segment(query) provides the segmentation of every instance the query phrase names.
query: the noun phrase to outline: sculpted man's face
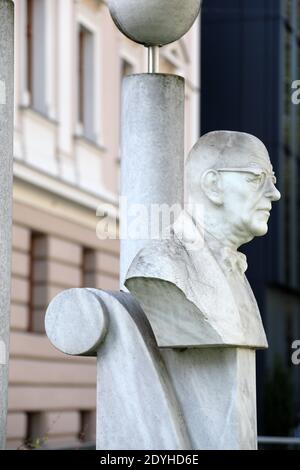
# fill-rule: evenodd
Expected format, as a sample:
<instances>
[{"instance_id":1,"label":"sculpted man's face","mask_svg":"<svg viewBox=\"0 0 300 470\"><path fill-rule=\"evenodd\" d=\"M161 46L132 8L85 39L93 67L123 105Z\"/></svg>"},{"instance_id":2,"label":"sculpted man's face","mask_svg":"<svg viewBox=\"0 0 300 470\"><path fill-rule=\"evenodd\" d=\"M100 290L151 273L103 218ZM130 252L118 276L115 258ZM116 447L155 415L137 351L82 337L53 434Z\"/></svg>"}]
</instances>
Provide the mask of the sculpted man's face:
<instances>
[{"instance_id":1,"label":"sculpted man's face","mask_svg":"<svg viewBox=\"0 0 300 470\"><path fill-rule=\"evenodd\" d=\"M268 154L266 153L261 165L249 165L249 167L236 171L227 168L219 170L222 176L223 194L223 206L225 217L236 231L240 231L241 235L241 239L246 238L248 233L249 238L265 235L268 230L268 222L272 206L272 202L279 200L281 196L275 185L276 181Z\"/></svg>"},{"instance_id":2,"label":"sculpted man's face","mask_svg":"<svg viewBox=\"0 0 300 470\"><path fill-rule=\"evenodd\" d=\"M256 236L264 236L268 230L268 222L273 202L278 201L281 196L276 187L276 180L267 149L261 141L251 134L231 131L213 131L201 137L191 151L186 163L188 200L193 208L193 218L211 234L228 246L235 249L251 240Z\"/></svg>"}]
</instances>

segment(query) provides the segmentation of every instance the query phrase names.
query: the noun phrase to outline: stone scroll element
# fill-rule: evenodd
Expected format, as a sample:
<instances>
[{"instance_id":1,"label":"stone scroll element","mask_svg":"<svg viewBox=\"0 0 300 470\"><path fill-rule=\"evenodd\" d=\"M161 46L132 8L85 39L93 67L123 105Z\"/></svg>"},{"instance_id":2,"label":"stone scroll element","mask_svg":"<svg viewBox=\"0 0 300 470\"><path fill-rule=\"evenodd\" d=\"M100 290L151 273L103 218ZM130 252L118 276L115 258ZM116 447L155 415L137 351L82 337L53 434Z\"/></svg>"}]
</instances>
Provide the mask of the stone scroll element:
<instances>
[{"instance_id":1,"label":"stone scroll element","mask_svg":"<svg viewBox=\"0 0 300 470\"><path fill-rule=\"evenodd\" d=\"M46 315L46 332L53 345L65 354L91 356L98 356L97 367L97 448L102 450L125 449L191 449L191 444L183 414L165 363L158 348L149 323L139 305L130 294L107 292L94 289L71 289L60 294L51 302Z\"/></svg>"}]
</instances>

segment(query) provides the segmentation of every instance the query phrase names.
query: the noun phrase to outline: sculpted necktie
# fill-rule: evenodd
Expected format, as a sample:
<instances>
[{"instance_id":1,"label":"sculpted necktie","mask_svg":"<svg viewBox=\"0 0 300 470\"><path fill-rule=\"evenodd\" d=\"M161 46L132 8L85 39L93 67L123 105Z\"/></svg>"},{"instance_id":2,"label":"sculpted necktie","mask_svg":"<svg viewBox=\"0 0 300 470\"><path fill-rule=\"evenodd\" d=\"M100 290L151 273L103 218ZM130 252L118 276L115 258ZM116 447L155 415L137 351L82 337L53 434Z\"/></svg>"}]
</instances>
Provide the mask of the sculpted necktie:
<instances>
[{"instance_id":1,"label":"sculpted necktie","mask_svg":"<svg viewBox=\"0 0 300 470\"><path fill-rule=\"evenodd\" d=\"M234 251L227 247L222 248L221 256L221 260L222 264L228 272L238 273L242 275L245 273L248 267L247 263L247 259L245 255L243 253L236 251Z\"/></svg>"}]
</instances>

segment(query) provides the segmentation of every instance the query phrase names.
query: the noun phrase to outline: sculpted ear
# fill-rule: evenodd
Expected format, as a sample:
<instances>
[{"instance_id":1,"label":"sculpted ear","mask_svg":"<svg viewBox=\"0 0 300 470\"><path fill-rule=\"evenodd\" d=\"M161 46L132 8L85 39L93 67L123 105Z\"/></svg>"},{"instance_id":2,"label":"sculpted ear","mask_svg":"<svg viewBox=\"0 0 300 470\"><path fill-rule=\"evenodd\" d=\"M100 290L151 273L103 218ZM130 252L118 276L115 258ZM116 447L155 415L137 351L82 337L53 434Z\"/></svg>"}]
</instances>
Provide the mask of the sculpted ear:
<instances>
[{"instance_id":1,"label":"sculpted ear","mask_svg":"<svg viewBox=\"0 0 300 470\"><path fill-rule=\"evenodd\" d=\"M202 190L205 194L214 204L219 205L223 205L223 188L222 179L219 172L215 171L217 170L210 169L203 174L201 178L201 184Z\"/></svg>"}]
</instances>

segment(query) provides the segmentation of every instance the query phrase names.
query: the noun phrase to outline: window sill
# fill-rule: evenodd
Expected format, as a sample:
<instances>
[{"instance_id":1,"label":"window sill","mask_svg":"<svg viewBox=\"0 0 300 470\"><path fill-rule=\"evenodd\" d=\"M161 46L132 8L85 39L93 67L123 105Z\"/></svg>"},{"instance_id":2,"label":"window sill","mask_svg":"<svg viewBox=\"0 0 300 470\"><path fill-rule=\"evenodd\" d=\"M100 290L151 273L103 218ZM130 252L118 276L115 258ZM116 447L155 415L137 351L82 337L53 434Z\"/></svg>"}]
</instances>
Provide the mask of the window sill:
<instances>
[{"instance_id":1,"label":"window sill","mask_svg":"<svg viewBox=\"0 0 300 470\"><path fill-rule=\"evenodd\" d=\"M88 147L93 149L102 153L108 150L107 149L104 145L103 145L96 142L95 141L88 138L83 135L76 134L73 136L75 141L80 142L87 146Z\"/></svg>"},{"instance_id":2,"label":"window sill","mask_svg":"<svg viewBox=\"0 0 300 470\"><path fill-rule=\"evenodd\" d=\"M32 106L26 106L22 105L18 108L23 112L29 112L37 117L42 120L55 126L58 126L59 124L60 123L56 120L52 118L51 118L46 114L33 108Z\"/></svg>"}]
</instances>

